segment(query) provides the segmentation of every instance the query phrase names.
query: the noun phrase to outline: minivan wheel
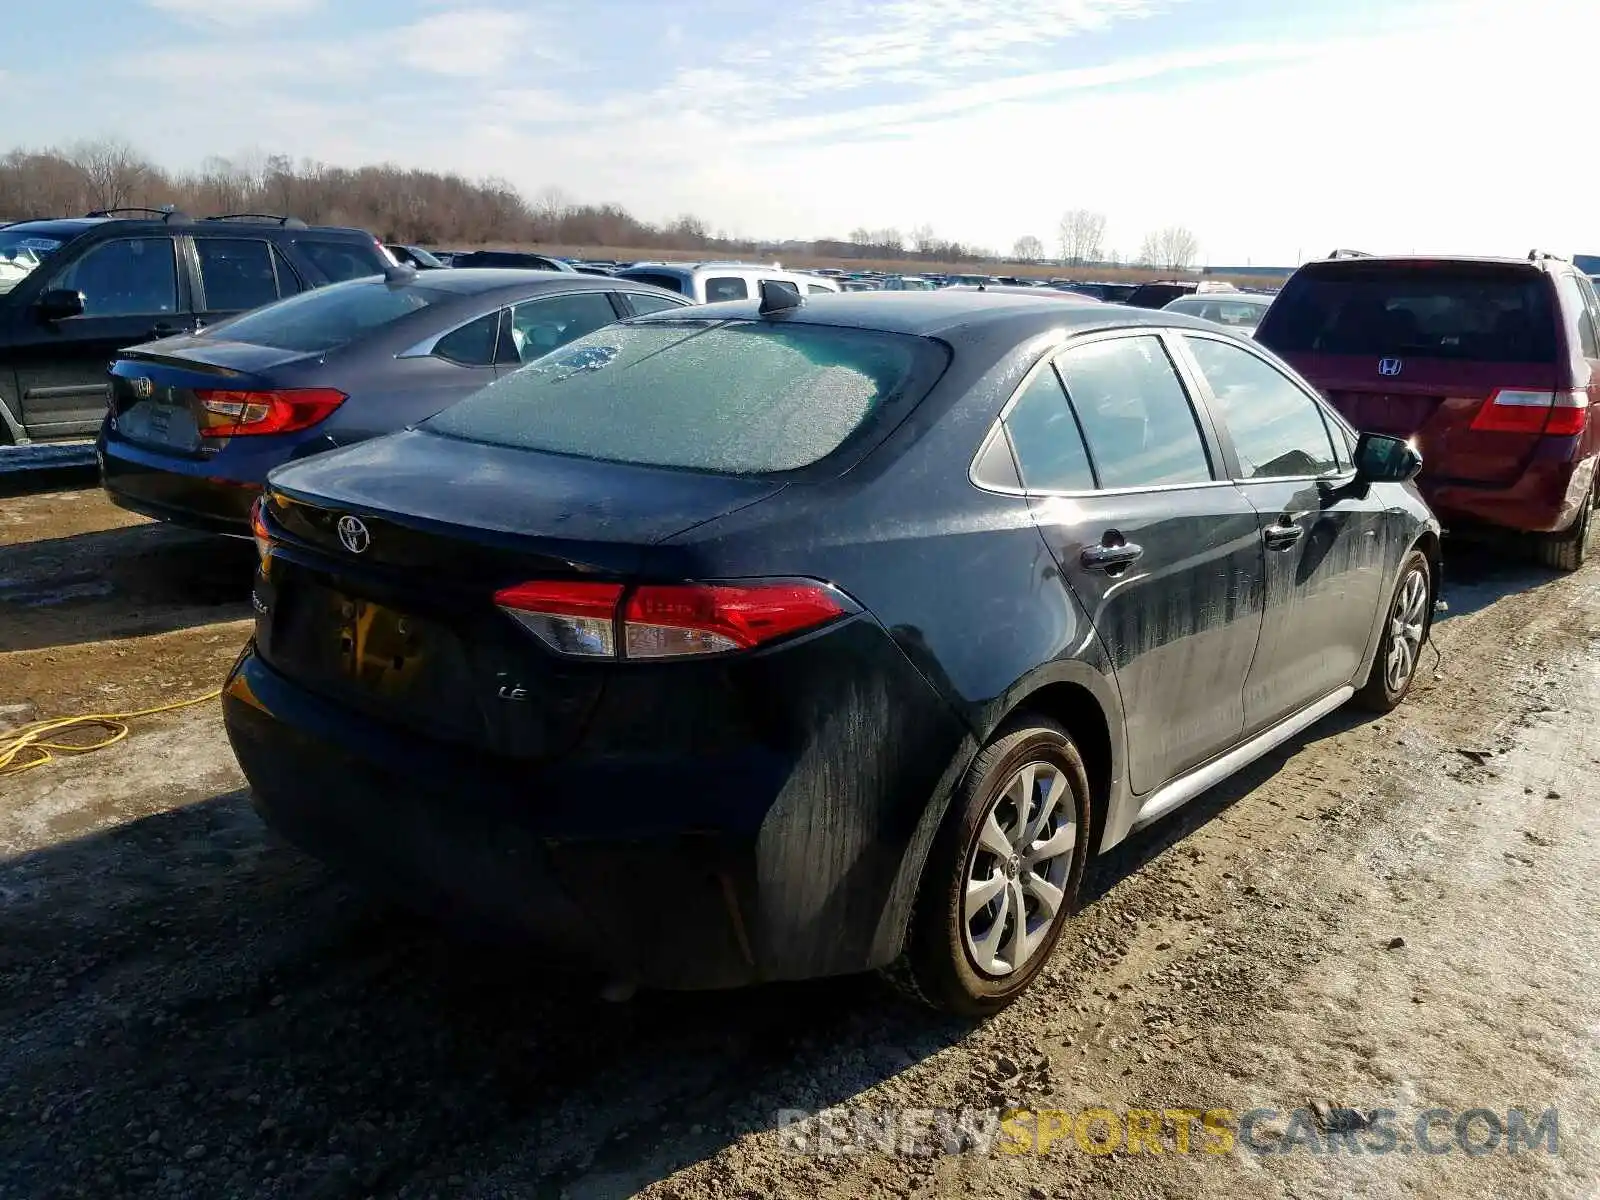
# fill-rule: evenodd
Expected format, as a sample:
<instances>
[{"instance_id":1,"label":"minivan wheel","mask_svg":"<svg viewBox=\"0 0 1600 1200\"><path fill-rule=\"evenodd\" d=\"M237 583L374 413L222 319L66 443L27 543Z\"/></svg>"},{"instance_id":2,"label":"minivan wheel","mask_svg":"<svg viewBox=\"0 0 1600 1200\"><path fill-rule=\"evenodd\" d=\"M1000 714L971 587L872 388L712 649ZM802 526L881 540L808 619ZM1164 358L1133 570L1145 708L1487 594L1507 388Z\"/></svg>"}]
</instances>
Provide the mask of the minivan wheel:
<instances>
[{"instance_id":1,"label":"minivan wheel","mask_svg":"<svg viewBox=\"0 0 1600 1200\"><path fill-rule=\"evenodd\" d=\"M1597 493L1592 484L1589 496L1580 507L1571 528L1561 533L1539 536L1534 543L1535 557L1540 564L1557 570L1574 571L1583 565L1586 555L1586 547L1591 526L1591 517Z\"/></svg>"},{"instance_id":2,"label":"minivan wheel","mask_svg":"<svg viewBox=\"0 0 1600 1200\"><path fill-rule=\"evenodd\" d=\"M977 755L929 854L903 958L885 972L890 981L917 1000L963 1016L985 1016L998 1011L1018 996L1045 965L1074 909L1087 858L1090 811L1087 777L1080 754L1067 731L1044 718L1030 715L1008 725Z\"/></svg>"},{"instance_id":3,"label":"minivan wheel","mask_svg":"<svg viewBox=\"0 0 1600 1200\"><path fill-rule=\"evenodd\" d=\"M1361 706L1379 712L1388 712L1399 705L1411 689L1428 632L1432 595L1430 566L1422 550L1413 549L1403 562L1387 612L1378 647L1366 681L1354 698Z\"/></svg>"}]
</instances>

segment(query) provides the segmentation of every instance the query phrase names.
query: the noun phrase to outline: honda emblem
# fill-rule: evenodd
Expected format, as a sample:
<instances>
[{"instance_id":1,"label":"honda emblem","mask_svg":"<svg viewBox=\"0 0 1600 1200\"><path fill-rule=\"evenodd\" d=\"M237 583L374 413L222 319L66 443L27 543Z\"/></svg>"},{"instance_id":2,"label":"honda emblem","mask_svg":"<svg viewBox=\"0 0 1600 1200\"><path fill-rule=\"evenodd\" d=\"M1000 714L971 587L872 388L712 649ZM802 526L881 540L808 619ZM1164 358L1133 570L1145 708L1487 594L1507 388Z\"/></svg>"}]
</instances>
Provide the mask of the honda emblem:
<instances>
[{"instance_id":1,"label":"honda emblem","mask_svg":"<svg viewBox=\"0 0 1600 1200\"><path fill-rule=\"evenodd\" d=\"M1381 376L1390 377L1398 376L1401 372L1403 367L1402 359L1387 357L1379 360L1378 371Z\"/></svg>"}]
</instances>

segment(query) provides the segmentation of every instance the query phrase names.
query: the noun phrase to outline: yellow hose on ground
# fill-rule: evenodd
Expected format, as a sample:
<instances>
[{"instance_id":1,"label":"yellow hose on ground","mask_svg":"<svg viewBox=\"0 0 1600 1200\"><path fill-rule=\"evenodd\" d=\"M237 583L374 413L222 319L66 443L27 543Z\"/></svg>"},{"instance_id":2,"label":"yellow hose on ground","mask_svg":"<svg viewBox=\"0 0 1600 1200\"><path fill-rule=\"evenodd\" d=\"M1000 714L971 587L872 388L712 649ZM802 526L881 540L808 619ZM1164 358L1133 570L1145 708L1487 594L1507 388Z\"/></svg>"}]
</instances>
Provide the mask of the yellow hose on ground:
<instances>
[{"instance_id":1,"label":"yellow hose on ground","mask_svg":"<svg viewBox=\"0 0 1600 1200\"><path fill-rule=\"evenodd\" d=\"M0 779L54 762L56 755L82 754L106 748L128 737L130 732L127 721L203 704L219 697L222 689L218 688L200 696L132 712L108 714L92 714L35 721L0 735ZM67 730L101 727L108 735L95 742L79 743L42 740L47 736Z\"/></svg>"}]
</instances>

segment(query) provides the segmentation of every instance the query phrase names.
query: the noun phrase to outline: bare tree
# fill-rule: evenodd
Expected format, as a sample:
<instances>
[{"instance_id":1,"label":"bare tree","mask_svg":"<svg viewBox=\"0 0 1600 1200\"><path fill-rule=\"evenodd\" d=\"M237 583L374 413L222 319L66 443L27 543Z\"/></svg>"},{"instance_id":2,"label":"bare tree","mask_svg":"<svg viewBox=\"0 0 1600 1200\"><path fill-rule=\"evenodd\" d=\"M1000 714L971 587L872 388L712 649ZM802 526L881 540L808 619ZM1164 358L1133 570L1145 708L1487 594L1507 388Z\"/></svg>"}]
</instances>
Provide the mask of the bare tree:
<instances>
[{"instance_id":1,"label":"bare tree","mask_svg":"<svg viewBox=\"0 0 1600 1200\"><path fill-rule=\"evenodd\" d=\"M1141 243L1140 248L1134 261L1134 265L1142 267L1156 267L1161 252L1157 233L1146 234Z\"/></svg>"},{"instance_id":2,"label":"bare tree","mask_svg":"<svg viewBox=\"0 0 1600 1200\"><path fill-rule=\"evenodd\" d=\"M1141 251L1141 260L1146 264L1170 270L1186 270L1194 264L1199 252L1199 243L1194 233L1185 227L1173 225L1146 236Z\"/></svg>"},{"instance_id":3,"label":"bare tree","mask_svg":"<svg viewBox=\"0 0 1600 1200\"><path fill-rule=\"evenodd\" d=\"M1065 265L1078 266L1101 260L1102 255L1102 244L1106 222L1105 214L1086 209L1072 209L1063 214L1059 226L1060 257Z\"/></svg>"},{"instance_id":4,"label":"bare tree","mask_svg":"<svg viewBox=\"0 0 1600 1200\"><path fill-rule=\"evenodd\" d=\"M935 251L939 244L938 238L931 225L925 223L912 230L911 237L911 244L918 255L927 256Z\"/></svg>"},{"instance_id":5,"label":"bare tree","mask_svg":"<svg viewBox=\"0 0 1600 1200\"><path fill-rule=\"evenodd\" d=\"M125 206L133 199L135 192L151 172L148 166L128 143L108 138L79 143L72 151L71 160L83 173L90 203L95 210L107 210Z\"/></svg>"},{"instance_id":6,"label":"bare tree","mask_svg":"<svg viewBox=\"0 0 1600 1200\"><path fill-rule=\"evenodd\" d=\"M1013 247L1013 257L1026 262L1036 262L1044 256L1044 247L1042 241L1037 237L1030 234L1018 238Z\"/></svg>"}]
</instances>

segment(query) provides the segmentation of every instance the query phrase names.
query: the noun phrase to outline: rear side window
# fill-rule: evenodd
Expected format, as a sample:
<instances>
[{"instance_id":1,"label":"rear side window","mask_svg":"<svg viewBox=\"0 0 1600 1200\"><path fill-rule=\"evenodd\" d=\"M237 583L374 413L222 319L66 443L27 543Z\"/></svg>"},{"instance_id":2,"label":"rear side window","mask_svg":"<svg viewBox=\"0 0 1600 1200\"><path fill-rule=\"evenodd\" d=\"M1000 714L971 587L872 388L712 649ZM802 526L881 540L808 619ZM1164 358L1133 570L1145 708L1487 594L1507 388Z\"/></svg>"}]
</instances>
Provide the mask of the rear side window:
<instances>
[{"instance_id":1,"label":"rear side window","mask_svg":"<svg viewBox=\"0 0 1600 1200\"><path fill-rule=\"evenodd\" d=\"M1577 277L1567 274L1558 276L1558 287L1562 294L1565 305L1573 314L1579 334L1579 348L1582 355L1589 359L1600 358L1600 345L1597 345L1596 333L1588 302Z\"/></svg>"},{"instance_id":2,"label":"rear side window","mask_svg":"<svg viewBox=\"0 0 1600 1200\"><path fill-rule=\"evenodd\" d=\"M737 474L761 474L799 469L833 452L882 405L920 400L945 367L946 353L937 343L919 337L835 327L789 324L658 320L610 327L580 338L539 362L503 378L426 422L430 431L469 440L610 461Z\"/></svg>"},{"instance_id":3,"label":"rear side window","mask_svg":"<svg viewBox=\"0 0 1600 1200\"><path fill-rule=\"evenodd\" d=\"M1303 270L1290 279L1256 332L1259 342L1278 352L1380 357L1390 355L1486 362L1554 363L1556 359L1556 325L1548 284L1543 273L1512 267L1443 263L1400 267L1360 265Z\"/></svg>"},{"instance_id":4,"label":"rear side window","mask_svg":"<svg viewBox=\"0 0 1600 1200\"><path fill-rule=\"evenodd\" d=\"M382 273L386 265L380 257L376 243L368 245L358 241L327 241L312 239L299 239L295 242L299 250L332 282L340 282Z\"/></svg>"},{"instance_id":5,"label":"rear side window","mask_svg":"<svg viewBox=\"0 0 1600 1200\"><path fill-rule=\"evenodd\" d=\"M501 361L528 363L582 336L612 323L618 319L609 297L602 293L578 293L525 301L512 307L508 331L511 352L503 356Z\"/></svg>"},{"instance_id":6,"label":"rear side window","mask_svg":"<svg viewBox=\"0 0 1600 1200\"><path fill-rule=\"evenodd\" d=\"M1206 449L1190 402L1158 336L1139 336L1101 340L1067 350L1056 361L1082 429L1100 485L1104 488L1135 488L1199 483L1213 479Z\"/></svg>"},{"instance_id":7,"label":"rear side window","mask_svg":"<svg viewBox=\"0 0 1600 1200\"><path fill-rule=\"evenodd\" d=\"M1256 479L1316 476L1336 471L1338 465L1326 424L1317 403L1272 365L1239 347L1208 338L1185 337L1216 399L1235 445L1242 479Z\"/></svg>"},{"instance_id":8,"label":"rear side window","mask_svg":"<svg viewBox=\"0 0 1600 1200\"><path fill-rule=\"evenodd\" d=\"M381 281L357 281L308 291L212 327L206 336L306 352L328 352L425 308L433 301L423 289L393 287Z\"/></svg>"},{"instance_id":9,"label":"rear side window","mask_svg":"<svg viewBox=\"0 0 1600 1200\"><path fill-rule=\"evenodd\" d=\"M269 243L263 240L197 237L194 241L198 256L207 312L241 311L258 307L279 298Z\"/></svg>"},{"instance_id":10,"label":"rear side window","mask_svg":"<svg viewBox=\"0 0 1600 1200\"><path fill-rule=\"evenodd\" d=\"M496 310L459 327L439 339L433 350L433 356L464 366L488 366L493 365L500 322L500 311Z\"/></svg>"},{"instance_id":11,"label":"rear side window","mask_svg":"<svg viewBox=\"0 0 1600 1200\"><path fill-rule=\"evenodd\" d=\"M1079 429L1055 371L1047 364L1034 377L1017 399L1005 421L1024 487L1031 491L1061 491L1094 490L1095 482Z\"/></svg>"},{"instance_id":12,"label":"rear side window","mask_svg":"<svg viewBox=\"0 0 1600 1200\"><path fill-rule=\"evenodd\" d=\"M747 299L749 294L746 281L739 277L717 277L707 279L705 285L707 303Z\"/></svg>"}]
</instances>

